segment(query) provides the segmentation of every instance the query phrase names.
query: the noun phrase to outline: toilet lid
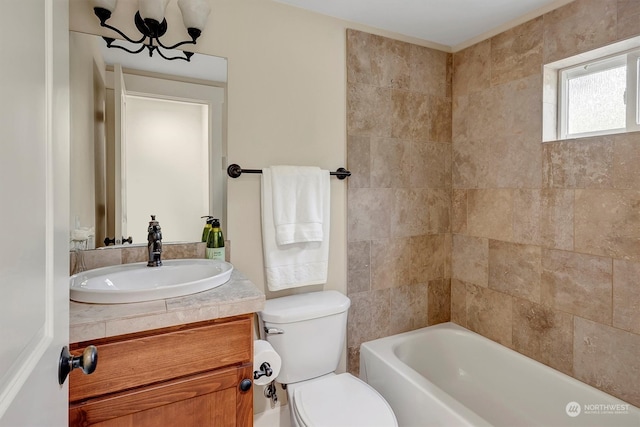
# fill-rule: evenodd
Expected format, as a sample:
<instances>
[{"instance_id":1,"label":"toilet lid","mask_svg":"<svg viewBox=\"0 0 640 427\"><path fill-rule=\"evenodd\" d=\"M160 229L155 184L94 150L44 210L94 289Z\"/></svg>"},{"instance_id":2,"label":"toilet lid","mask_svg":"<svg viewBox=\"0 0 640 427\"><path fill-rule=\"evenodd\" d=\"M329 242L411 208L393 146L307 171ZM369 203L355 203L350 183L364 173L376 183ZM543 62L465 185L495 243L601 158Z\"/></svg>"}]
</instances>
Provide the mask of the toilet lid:
<instances>
[{"instance_id":1,"label":"toilet lid","mask_svg":"<svg viewBox=\"0 0 640 427\"><path fill-rule=\"evenodd\" d=\"M394 427L398 425L391 408L378 392L364 382L347 373L328 377L324 379L312 382L296 389L294 395L295 409L303 423L309 427Z\"/></svg>"}]
</instances>

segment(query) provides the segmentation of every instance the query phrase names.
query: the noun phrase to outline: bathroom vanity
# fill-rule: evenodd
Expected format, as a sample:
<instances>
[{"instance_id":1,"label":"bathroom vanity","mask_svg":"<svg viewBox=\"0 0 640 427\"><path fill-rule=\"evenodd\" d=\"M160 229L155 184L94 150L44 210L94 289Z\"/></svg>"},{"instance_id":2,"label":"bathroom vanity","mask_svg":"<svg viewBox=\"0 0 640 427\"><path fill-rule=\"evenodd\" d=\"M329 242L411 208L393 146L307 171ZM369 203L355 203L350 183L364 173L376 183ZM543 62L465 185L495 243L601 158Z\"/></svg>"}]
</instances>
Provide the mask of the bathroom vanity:
<instances>
[{"instance_id":1,"label":"bathroom vanity","mask_svg":"<svg viewBox=\"0 0 640 427\"><path fill-rule=\"evenodd\" d=\"M253 355L253 313L262 310L265 295L240 273L234 270L229 282L217 288L184 297L140 303L106 305L71 303L70 332L71 352L75 355L81 354L86 345L95 345L98 350L98 366L93 374L85 375L79 370L72 371L69 378L69 426L137 426L178 425L182 427L207 425L224 426L251 426L253 421L252 359Z\"/></svg>"}]
</instances>

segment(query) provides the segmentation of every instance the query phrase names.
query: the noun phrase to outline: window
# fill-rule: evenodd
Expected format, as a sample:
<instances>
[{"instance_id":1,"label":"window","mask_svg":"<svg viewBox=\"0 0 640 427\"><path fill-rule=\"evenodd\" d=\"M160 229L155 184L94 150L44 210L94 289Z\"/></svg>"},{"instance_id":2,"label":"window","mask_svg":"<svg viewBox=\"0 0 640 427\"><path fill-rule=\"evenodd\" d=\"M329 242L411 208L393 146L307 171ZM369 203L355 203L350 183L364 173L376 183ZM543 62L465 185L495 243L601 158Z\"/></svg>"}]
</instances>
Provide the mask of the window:
<instances>
[{"instance_id":1,"label":"window","mask_svg":"<svg viewBox=\"0 0 640 427\"><path fill-rule=\"evenodd\" d=\"M636 131L640 130L638 110L638 64L640 56L640 48L631 51L602 59L597 59L558 70L558 139L576 138L597 135Z\"/></svg>"}]
</instances>

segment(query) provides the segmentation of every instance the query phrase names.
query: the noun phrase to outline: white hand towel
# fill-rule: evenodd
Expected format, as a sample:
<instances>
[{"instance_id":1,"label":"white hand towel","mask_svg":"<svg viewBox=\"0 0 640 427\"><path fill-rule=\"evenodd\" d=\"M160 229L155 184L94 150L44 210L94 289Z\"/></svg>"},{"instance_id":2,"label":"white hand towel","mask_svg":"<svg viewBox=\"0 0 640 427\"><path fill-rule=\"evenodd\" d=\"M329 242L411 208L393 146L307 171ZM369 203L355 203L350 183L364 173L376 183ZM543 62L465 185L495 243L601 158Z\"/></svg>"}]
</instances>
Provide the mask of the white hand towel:
<instances>
[{"instance_id":1,"label":"white hand towel","mask_svg":"<svg viewBox=\"0 0 640 427\"><path fill-rule=\"evenodd\" d=\"M276 238L279 245L314 241L319 242L323 240L323 194L325 182L325 175L321 169L317 167L274 166L270 168L271 172L273 205L273 215L276 232Z\"/></svg>"},{"instance_id":2,"label":"white hand towel","mask_svg":"<svg viewBox=\"0 0 640 427\"><path fill-rule=\"evenodd\" d=\"M326 283L328 271L329 238L330 226L330 194L329 171L322 171L324 184L321 191L322 205L322 241L313 241L279 245L276 239L276 229L274 221L274 217L271 168L262 169L261 185L261 197L263 249L266 279L269 290L276 291L289 288Z\"/></svg>"}]
</instances>

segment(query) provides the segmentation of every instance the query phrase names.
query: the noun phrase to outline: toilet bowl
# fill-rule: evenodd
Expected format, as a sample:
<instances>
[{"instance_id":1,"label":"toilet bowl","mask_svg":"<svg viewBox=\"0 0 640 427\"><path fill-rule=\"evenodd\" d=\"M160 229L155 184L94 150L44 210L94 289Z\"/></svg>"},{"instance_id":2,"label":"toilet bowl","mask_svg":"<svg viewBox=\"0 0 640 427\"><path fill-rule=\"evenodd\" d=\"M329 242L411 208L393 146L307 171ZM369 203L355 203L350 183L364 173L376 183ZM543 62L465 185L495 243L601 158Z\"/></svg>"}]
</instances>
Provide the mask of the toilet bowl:
<instances>
[{"instance_id":1,"label":"toilet bowl","mask_svg":"<svg viewBox=\"0 0 640 427\"><path fill-rule=\"evenodd\" d=\"M293 427L396 427L397 423L395 416L389 405L380 394L367 384L348 373L338 374L330 374L317 380L290 385L287 391L289 401L291 418Z\"/></svg>"},{"instance_id":2,"label":"toilet bowl","mask_svg":"<svg viewBox=\"0 0 640 427\"><path fill-rule=\"evenodd\" d=\"M293 427L397 427L397 421L391 408L381 395L369 385L349 373L335 374L345 345L347 316L350 299L336 291L321 291L266 300L264 309L259 314L261 337L269 342L282 359L281 369L276 381L286 386L292 423Z\"/></svg>"}]
</instances>

